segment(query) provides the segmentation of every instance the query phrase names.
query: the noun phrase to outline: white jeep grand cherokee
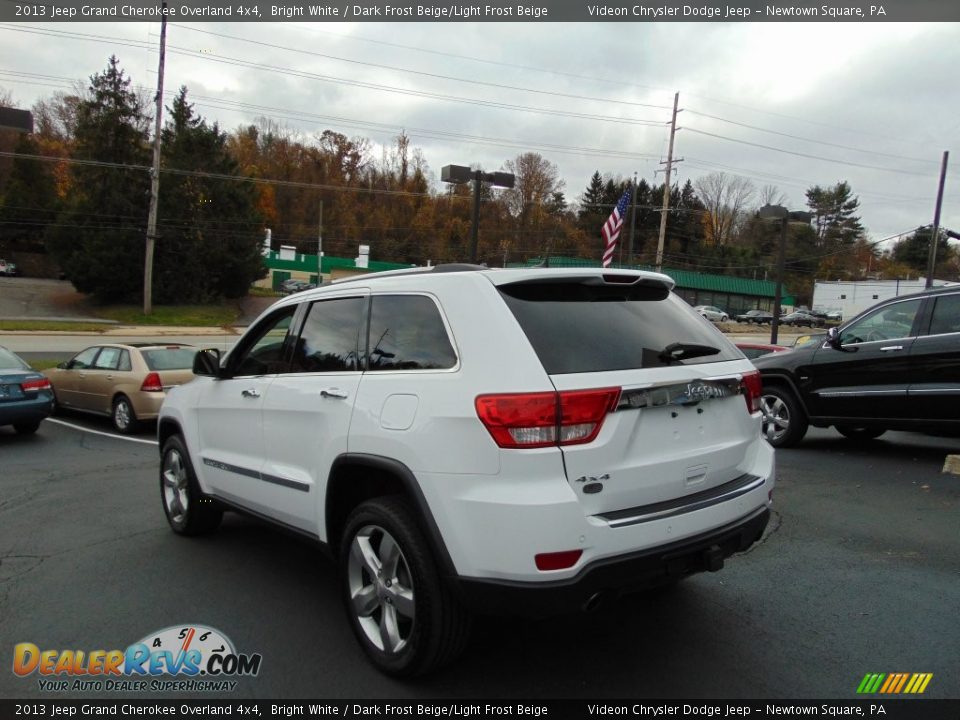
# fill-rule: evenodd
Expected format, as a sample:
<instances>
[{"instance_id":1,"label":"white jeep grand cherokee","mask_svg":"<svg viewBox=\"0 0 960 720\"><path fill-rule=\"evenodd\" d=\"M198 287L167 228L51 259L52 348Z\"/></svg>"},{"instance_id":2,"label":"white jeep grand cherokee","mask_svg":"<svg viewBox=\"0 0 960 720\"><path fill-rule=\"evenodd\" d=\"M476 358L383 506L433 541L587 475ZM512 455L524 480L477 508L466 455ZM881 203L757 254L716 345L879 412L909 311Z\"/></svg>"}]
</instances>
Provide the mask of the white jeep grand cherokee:
<instances>
[{"instance_id":1,"label":"white jeep grand cherokee","mask_svg":"<svg viewBox=\"0 0 960 720\"><path fill-rule=\"evenodd\" d=\"M359 277L281 299L262 315L221 362L214 350L197 354L196 380L170 393L159 416L161 496L172 530L188 536L216 529L224 509L241 511L319 539L339 562L347 614L360 644L379 669L399 677L424 673L454 659L467 642L471 613L546 613L592 607L605 595L674 581L693 572L719 569L727 557L759 539L768 520L774 481L774 452L760 434L760 375L732 344L671 292L672 280L660 274L592 269L499 270L457 265Z\"/></svg>"}]
</instances>

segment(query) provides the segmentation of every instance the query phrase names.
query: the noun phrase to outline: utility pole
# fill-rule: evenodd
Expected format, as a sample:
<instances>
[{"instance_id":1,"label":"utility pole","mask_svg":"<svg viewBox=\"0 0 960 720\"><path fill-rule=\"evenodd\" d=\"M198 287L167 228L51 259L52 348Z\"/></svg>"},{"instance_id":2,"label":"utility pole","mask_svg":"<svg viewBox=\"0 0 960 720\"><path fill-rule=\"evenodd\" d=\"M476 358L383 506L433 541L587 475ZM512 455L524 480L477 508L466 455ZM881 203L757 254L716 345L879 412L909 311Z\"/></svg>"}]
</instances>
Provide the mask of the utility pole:
<instances>
[{"instance_id":1,"label":"utility pole","mask_svg":"<svg viewBox=\"0 0 960 720\"><path fill-rule=\"evenodd\" d=\"M673 159L673 154L678 108L679 93L677 91L674 100L666 165L663 202L655 266L657 272L661 272L664 248L667 218L669 206L670 184Z\"/></svg>"},{"instance_id":2,"label":"utility pole","mask_svg":"<svg viewBox=\"0 0 960 720\"><path fill-rule=\"evenodd\" d=\"M143 315L150 315L152 311L152 283L154 248L155 244L158 206L160 161L161 157L161 137L166 30L166 10L167 4L164 0L162 7L164 11L161 20L161 31L159 53L158 82L156 100L155 134L153 152L153 165L151 171L151 183L146 240L144 274L143 307Z\"/></svg>"},{"instance_id":3,"label":"utility pole","mask_svg":"<svg viewBox=\"0 0 960 720\"><path fill-rule=\"evenodd\" d=\"M324 204L323 200L320 200L319 205L319 216L318 239L318 251L317 255L318 259L318 277L317 285L322 284L322 259L323 255L322 246L323 218L323 210Z\"/></svg>"},{"instance_id":4,"label":"utility pole","mask_svg":"<svg viewBox=\"0 0 960 720\"><path fill-rule=\"evenodd\" d=\"M949 151L944 151L942 160L942 164L937 198L935 210L935 214L931 240L928 255L927 276L925 282L925 288L929 289L932 285L935 266L937 246L939 232L941 212L945 183L946 172L948 163Z\"/></svg>"}]
</instances>

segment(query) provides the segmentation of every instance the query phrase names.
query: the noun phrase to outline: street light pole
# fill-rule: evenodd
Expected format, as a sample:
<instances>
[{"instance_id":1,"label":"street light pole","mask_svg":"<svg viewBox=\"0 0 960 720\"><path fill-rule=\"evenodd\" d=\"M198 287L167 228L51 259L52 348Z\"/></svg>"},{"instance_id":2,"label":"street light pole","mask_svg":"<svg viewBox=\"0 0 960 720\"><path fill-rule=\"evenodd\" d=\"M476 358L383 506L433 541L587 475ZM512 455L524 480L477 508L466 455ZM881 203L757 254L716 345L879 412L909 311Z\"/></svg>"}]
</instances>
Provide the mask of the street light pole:
<instances>
[{"instance_id":1,"label":"street light pole","mask_svg":"<svg viewBox=\"0 0 960 720\"><path fill-rule=\"evenodd\" d=\"M771 324L771 332L770 343L776 345L778 340L779 318L782 299L782 291L785 268L785 257L787 233L788 216L784 216L780 222L781 226L778 252L777 271L777 278L775 292L773 317Z\"/></svg>"},{"instance_id":2,"label":"street light pole","mask_svg":"<svg viewBox=\"0 0 960 720\"><path fill-rule=\"evenodd\" d=\"M477 263L478 243L478 234L480 210L481 185L483 175L482 171L478 170L474 172L474 189L473 208L471 232L470 249L470 263Z\"/></svg>"},{"instance_id":3,"label":"street light pole","mask_svg":"<svg viewBox=\"0 0 960 720\"><path fill-rule=\"evenodd\" d=\"M767 204L760 208L758 214L761 219L776 220L780 221L780 233L777 266L777 275L772 322L770 344L777 344L779 325L779 316L782 299L783 282L785 273L785 259L788 222L793 221L809 223L813 216L811 212L799 211L790 211L783 206Z\"/></svg>"},{"instance_id":4,"label":"street light pole","mask_svg":"<svg viewBox=\"0 0 960 720\"><path fill-rule=\"evenodd\" d=\"M449 165L441 167L441 181L453 184L465 184L473 181L474 187L473 209L469 253L471 262L476 263L478 251L478 235L480 208L480 195L483 182L487 182L496 187L510 188L514 187L515 179L513 174L502 172L485 173L478 169L474 171L465 166Z\"/></svg>"}]
</instances>

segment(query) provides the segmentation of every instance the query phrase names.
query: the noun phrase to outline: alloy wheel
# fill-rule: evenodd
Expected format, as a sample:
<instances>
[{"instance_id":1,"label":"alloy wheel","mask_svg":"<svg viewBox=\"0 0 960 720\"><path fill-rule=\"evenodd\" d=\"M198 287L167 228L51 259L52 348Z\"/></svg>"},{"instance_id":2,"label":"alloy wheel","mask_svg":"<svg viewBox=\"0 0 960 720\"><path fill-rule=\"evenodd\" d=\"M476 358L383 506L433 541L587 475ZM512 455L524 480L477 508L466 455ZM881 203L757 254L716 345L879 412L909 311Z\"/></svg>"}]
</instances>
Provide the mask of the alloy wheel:
<instances>
[{"instance_id":1,"label":"alloy wheel","mask_svg":"<svg viewBox=\"0 0 960 720\"><path fill-rule=\"evenodd\" d=\"M780 398L774 395L762 395L761 400L762 422L762 431L765 437L772 442L780 441L790 430L790 412L785 402Z\"/></svg>"},{"instance_id":2,"label":"alloy wheel","mask_svg":"<svg viewBox=\"0 0 960 720\"><path fill-rule=\"evenodd\" d=\"M179 525L185 522L189 508L189 475L182 457L176 449L171 449L165 454L162 471L163 483L163 498L172 523Z\"/></svg>"},{"instance_id":3,"label":"alloy wheel","mask_svg":"<svg viewBox=\"0 0 960 720\"><path fill-rule=\"evenodd\" d=\"M367 525L360 529L352 539L347 566L347 580L351 606L360 627L367 638L377 649L387 654L397 654L405 648L413 632L415 609L413 581L411 572L402 550L393 536L383 528L375 525Z\"/></svg>"}]
</instances>

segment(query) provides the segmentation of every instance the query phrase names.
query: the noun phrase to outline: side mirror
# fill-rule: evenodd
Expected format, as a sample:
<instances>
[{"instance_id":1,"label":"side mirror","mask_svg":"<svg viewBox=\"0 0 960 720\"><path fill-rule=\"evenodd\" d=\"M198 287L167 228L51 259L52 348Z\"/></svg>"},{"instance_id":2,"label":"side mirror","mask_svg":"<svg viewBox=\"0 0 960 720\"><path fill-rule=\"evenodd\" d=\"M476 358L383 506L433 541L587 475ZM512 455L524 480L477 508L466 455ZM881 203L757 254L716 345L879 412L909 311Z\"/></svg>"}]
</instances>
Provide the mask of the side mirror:
<instances>
[{"instance_id":1,"label":"side mirror","mask_svg":"<svg viewBox=\"0 0 960 720\"><path fill-rule=\"evenodd\" d=\"M835 326L828 329L827 336L827 343L833 348L839 351L850 353L852 352L856 352L860 349L855 345L851 347L846 347L842 345L840 335L839 328Z\"/></svg>"},{"instance_id":2,"label":"side mirror","mask_svg":"<svg viewBox=\"0 0 960 720\"><path fill-rule=\"evenodd\" d=\"M55 366L59 369L67 369L69 366L69 361L64 361Z\"/></svg>"},{"instance_id":3,"label":"side mirror","mask_svg":"<svg viewBox=\"0 0 960 720\"><path fill-rule=\"evenodd\" d=\"M220 377L220 354L218 349L205 349L197 352L194 358L193 367L193 373L198 376Z\"/></svg>"},{"instance_id":4,"label":"side mirror","mask_svg":"<svg viewBox=\"0 0 960 720\"><path fill-rule=\"evenodd\" d=\"M828 329L827 336L827 342L835 349L841 349L841 343L838 328L835 326Z\"/></svg>"}]
</instances>

